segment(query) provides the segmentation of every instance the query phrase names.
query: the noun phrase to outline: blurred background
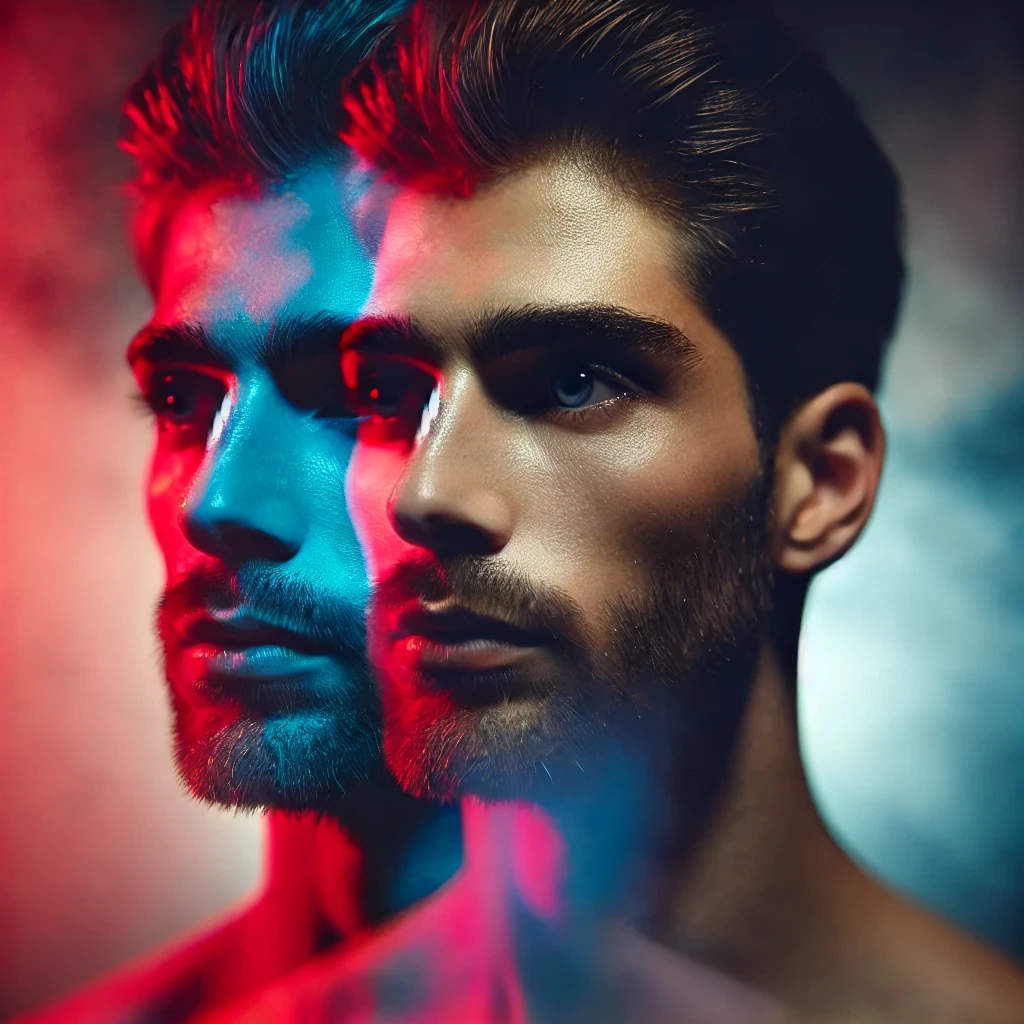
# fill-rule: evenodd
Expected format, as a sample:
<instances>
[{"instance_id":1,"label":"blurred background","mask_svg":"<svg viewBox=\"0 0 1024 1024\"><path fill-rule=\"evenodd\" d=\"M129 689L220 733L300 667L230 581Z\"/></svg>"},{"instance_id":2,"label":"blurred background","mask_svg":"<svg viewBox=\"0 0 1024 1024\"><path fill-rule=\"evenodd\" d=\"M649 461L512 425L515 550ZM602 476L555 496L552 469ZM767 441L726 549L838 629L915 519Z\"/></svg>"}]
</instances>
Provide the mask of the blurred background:
<instances>
[{"instance_id":1,"label":"blurred background","mask_svg":"<svg viewBox=\"0 0 1024 1024\"><path fill-rule=\"evenodd\" d=\"M203 808L179 792L171 763L168 716L150 624L161 570L142 515L141 483L149 442L147 422L132 412L123 346L150 311L125 245L123 183L131 168L115 148L121 94L184 5L176 0L0 0L0 1019L55 998L221 912L259 884L262 833L259 819ZM1024 962L1024 287L1024 5L983 0L964 3L801 0L777 4L784 15L816 38L833 68L854 95L904 177L911 281L882 396L891 454L876 515L862 543L813 588L801 658L804 749L820 807L841 842L870 870Z\"/></svg>"}]
</instances>

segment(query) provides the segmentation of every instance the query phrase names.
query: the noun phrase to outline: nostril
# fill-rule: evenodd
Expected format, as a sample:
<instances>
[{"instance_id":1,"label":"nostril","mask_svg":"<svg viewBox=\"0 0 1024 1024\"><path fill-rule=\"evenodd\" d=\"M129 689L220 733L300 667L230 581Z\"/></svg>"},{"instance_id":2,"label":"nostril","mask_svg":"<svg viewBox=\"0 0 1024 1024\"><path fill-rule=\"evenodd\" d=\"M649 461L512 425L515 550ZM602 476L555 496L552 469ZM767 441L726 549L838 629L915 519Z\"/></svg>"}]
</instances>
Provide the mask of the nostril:
<instances>
[{"instance_id":1,"label":"nostril","mask_svg":"<svg viewBox=\"0 0 1024 1024\"><path fill-rule=\"evenodd\" d=\"M236 528L222 524L219 528L223 534L219 546L228 561L240 563L251 560L256 561L285 562L294 557L298 551L298 546L272 534L246 527Z\"/></svg>"},{"instance_id":2,"label":"nostril","mask_svg":"<svg viewBox=\"0 0 1024 1024\"><path fill-rule=\"evenodd\" d=\"M430 546L439 556L451 556L460 554L482 556L497 554L504 546L505 539L477 526L463 522L446 520L441 519L431 525L430 532L432 539Z\"/></svg>"},{"instance_id":3,"label":"nostril","mask_svg":"<svg viewBox=\"0 0 1024 1024\"><path fill-rule=\"evenodd\" d=\"M296 530L274 529L272 524L261 525L253 521L225 516L211 517L193 514L185 516L183 525L186 538L193 547L211 556L233 564L240 564L250 560L280 562L288 561L297 554L301 546L301 540Z\"/></svg>"},{"instance_id":4,"label":"nostril","mask_svg":"<svg viewBox=\"0 0 1024 1024\"><path fill-rule=\"evenodd\" d=\"M417 546L443 554L489 555L501 551L510 539L514 517L515 485L501 460L494 459L489 449L492 443L480 423L454 415L454 405L449 405L447 427L424 440L413 452L388 501L388 511L391 524L402 539Z\"/></svg>"},{"instance_id":5,"label":"nostril","mask_svg":"<svg viewBox=\"0 0 1024 1024\"><path fill-rule=\"evenodd\" d=\"M430 550L440 556L449 556L462 554L483 556L498 553L508 542L506 532L488 528L486 524L468 519L437 513L413 515L392 510L392 521L399 535L408 542Z\"/></svg>"}]
</instances>

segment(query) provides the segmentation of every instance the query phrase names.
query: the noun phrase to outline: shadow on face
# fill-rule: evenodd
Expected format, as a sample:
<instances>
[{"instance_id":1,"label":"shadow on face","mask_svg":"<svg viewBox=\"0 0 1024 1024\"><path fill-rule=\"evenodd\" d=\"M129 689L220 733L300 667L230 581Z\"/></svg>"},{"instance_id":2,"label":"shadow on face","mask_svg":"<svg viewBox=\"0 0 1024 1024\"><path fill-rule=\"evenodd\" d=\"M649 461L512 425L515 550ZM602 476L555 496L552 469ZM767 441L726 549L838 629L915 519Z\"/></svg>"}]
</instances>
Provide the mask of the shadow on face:
<instances>
[{"instance_id":1,"label":"shadow on face","mask_svg":"<svg viewBox=\"0 0 1024 1024\"><path fill-rule=\"evenodd\" d=\"M345 483L356 435L351 411L341 402L338 341L367 298L372 277L372 250L357 236L358 198L346 173L326 170L246 193L211 187L188 196L170 221L154 317L133 343L128 355L143 397L155 419L156 437L147 489L149 516L165 561L167 586L157 618L175 714L178 767L191 792L202 798L243 806L324 807L361 781L378 777L380 714L376 691L366 665L364 615L370 585L357 537L346 509Z\"/></svg>"},{"instance_id":2,"label":"shadow on face","mask_svg":"<svg viewBox=\"0 0 1024 1024\"><path fill-rule=\"evenodd\" d=\"M553 163L516 174L457 199L408 190L397 195L386 226L370 302L343 342L343 375L350 403L365 417L350 479L351 510L363 528L374 576L382 580L371 615L371 652L384 688L386 753L391 770L412 793L450 799L468 791L496 797L527 793L580 772L589 754L620 723L639 720L650 737L667 706L726 717L733 729L738 702L720 695L741 690L756 653L767 592L763 537L765 500L745 378L736 352L681 287L670 225L577 166Z\"/></svg>"}]
</instances>

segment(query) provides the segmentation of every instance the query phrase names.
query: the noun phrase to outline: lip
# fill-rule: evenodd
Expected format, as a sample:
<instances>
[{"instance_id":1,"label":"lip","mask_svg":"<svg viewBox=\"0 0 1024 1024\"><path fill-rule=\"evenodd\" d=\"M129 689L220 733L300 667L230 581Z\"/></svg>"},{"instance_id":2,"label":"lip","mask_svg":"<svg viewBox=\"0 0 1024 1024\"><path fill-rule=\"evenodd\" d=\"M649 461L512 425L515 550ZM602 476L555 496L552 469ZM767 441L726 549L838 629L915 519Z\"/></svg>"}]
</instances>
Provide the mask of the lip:
<instances>
[{"instance_id":1,"label":"lip","mask_svg":"<svg viewBox=\"0 0 1024 1024\"><path fill-rule=\"evenodd\" d=\"M305 634L269 623L244 611L197 615L187 620L181 629L182 651L195 674L223 677L265 679L302 675L317 669L334 650L328 646Z\"/></svg>"},{"instance_id":2,"label":"lip","mask_svg":"<svg viewBox=\"0 0 1024 1024\"><path fill-rule=\"evenodd\" d=\"M420 670L427 673L466 672L481 673L509 668L533 657L538 651L551 644L552 636L547 630L519 626L504 620L482 615L460 606L446 605L429 609L419 604L407 608L398 617L393 639L415 660Z\"/></svg>"}]
</instances>

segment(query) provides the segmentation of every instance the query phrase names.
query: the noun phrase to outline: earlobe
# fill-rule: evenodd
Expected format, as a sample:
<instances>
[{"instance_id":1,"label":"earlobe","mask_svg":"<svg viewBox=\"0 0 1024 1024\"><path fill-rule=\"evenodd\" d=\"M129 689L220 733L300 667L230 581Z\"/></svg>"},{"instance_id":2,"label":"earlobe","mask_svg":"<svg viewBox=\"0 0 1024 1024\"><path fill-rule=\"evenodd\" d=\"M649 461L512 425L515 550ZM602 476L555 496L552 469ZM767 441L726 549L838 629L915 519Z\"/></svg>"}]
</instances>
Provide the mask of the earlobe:
<instances>
[{"instance_id":1,"label":"earlobe","mask_svg":"<svg viewBox=\"0 0 1024 1024\"><path fill-rule=\"evenodd\" d=\"M804 574L819 570L845 553L861 533L873 508L884 458L884 433L874 398L862 385L844 382L831 387L804 404L783 426L776 451L773 499L775 529L772 540L777 567L786 572Z\"/></svg>"}]
</instances>

